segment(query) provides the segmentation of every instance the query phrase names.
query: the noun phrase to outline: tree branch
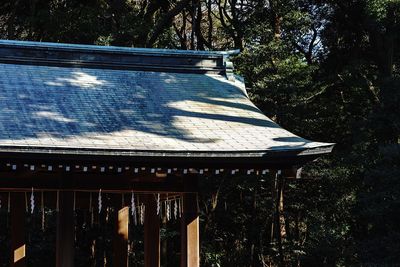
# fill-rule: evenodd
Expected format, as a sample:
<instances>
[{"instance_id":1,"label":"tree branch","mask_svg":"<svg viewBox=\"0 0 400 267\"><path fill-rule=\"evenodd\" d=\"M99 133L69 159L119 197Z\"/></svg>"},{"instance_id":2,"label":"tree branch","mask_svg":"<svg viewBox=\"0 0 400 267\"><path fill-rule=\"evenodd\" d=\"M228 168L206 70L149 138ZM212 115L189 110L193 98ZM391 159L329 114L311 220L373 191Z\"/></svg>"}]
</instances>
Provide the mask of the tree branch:
<instances>
[{"instance_id":1,"label":"tree branch","mask_svg":"<svg viewBox=\"0 0 400 267\"><path fill-rule=\"evenodd\" d=\"M182 0L176 4L173 8L166 13L159 19L154 27L154 29L152 32L151 36L148 40L146 44L147 47L152 47L159 36L170 23L174 17L180 13L184 8L186 8L190 1L191 0Z\"/></svg>"}]
</instances>

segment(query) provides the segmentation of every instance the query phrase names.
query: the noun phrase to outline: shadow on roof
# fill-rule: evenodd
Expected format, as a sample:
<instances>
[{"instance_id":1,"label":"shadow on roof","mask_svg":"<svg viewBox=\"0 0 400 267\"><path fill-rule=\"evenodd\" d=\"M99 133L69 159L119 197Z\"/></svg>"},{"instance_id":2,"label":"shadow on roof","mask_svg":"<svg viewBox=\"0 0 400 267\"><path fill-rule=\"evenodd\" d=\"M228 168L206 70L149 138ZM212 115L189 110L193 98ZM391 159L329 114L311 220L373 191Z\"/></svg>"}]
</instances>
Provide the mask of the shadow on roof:
<instances>
[{"instance_id":1,"label":"shadow on roof","mask_svg":"<svg viewBox=\"0 0 400 267\"><path fill-rule=\"evenodd\" d=\"M263 115L247 98L241 89L223 78L197 74L185 74L97 69L68 68L24 65L0 64L0 140L19 140L39 138L54 138L89 137L94 140L102 140L104 134L129 138L128 132L133 130L138 138L149 134L155 138L161 136L198 143L212 143L217 141L211 132L225 126L228 131L231 126L223 123L229 123L272 128L280 127ZM198 129L200 133L208 131L212 134L193 134ZM280 141L295 142L284 137Z\"/></svg>"}]
</instances>

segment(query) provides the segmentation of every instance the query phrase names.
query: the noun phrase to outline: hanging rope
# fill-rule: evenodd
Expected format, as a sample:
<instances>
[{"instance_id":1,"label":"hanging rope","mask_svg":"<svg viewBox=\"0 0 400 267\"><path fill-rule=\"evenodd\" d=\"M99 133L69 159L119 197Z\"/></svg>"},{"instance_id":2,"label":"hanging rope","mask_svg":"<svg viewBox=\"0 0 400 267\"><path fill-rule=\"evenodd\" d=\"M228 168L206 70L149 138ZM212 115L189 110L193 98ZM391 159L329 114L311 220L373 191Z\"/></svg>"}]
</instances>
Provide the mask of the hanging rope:
<instances>
[{"instance_id":1,"label":"hanging rope","mask_svg":"<svg viewBox=\"0 0 400 267\"><path fill-rule=\"evenodd\" d=\"M45 192L41 191L41 205L42 221L41 226L43 233L45 229L45 216L44 201L44 193Z\"/></svg>"},{"instance_id":2,"label":"hanging rope","mask_svg":"<svg viewBox=\"0 0 400 267\"><path fill-rule=\"evenodd\" d=\"M59 190L57 190L56 201L56 211L59 212Z\"/></svg>"},{"instance_id":3,"label":"hanging rope","mask_svg":"<svg viewBox=\"0 0 400 267\"><path fill-rule=\"evenodd\" d=\"M91 227L93 227L94 221L93 205L92 204L92 192L90 192L89 205L89 210L91 218Z\"/></svg>"},{"instance_id":4,"label":"hanging rope","mask_svg":"<svg viewBox=\"0 0 400 267\"><path fill-rule=\"evenodd\" d=\"M28 206L27 193L26 192L24 193L25 199L25 212L28 213Z\"/></svg>"},{"instance_id":5,"label":"hanging rope","mask_svg":"<svg viewBox=\"0 0 400 267\"><path fill-rule=\"evenodd\" d=\"M74 190L73 195L73 210L75 213L76 207L76 193Z\"/></svg>"},{"instance_id":6,"label":"hanging rope","mask_svg":"<svg viewBox=\"0 0 400 267\"><path fill-rule=\"evenodd\" d=\"M10 193L11 195L10 191L8 194L7 209L8 213L10 213Z\"/></svg>"},{"instance_id":7,"label":"hanging rope","mask_svg":"<svg viewBox=\"0 0 400 267\"><path fill-rule=\"evenodd\" d=\"M145 219L146 202L141 202L138 197L145 195L154 197L156 201L156 211L157 217L164 218L168 221L176 220L182 216L183 210L183 200L181 196L177 194L165 194L161 199L161 193L150 194L147 192L140 192L138 193L131 190L130 208L133 221L132 221L135 226L140 225L144 225ZM48 191L48 189L37 189L33 188L24 191L25 199L25 208L27 213L34 214L35 212L35 208L39 208L38 213L41 213L41 230L45 232L46 224L46 214L44 201L44 192ZM105 219L107 222L110 213L113 208L112 206L105 208L103 201L103 193L108 191L103 191L103 189L99 189L97 201L98 207L98 214L105 212ZM90 224L93 227L96 217L93 202L95 200L93 194L97 192L87 190L86 192L90 194L89 201ZM77 191L73 191L73 211L76 213L78 197L82 196L77 195ZM60 210L60 190L56 190L56 205L55 209L58 213ZM129 206L129 204L125 203L126 193L120 193L122 206ZM8 192L7 210L10 212L11 202L11 192ZM40 192L39 207L36 207L36 200L35 191ZM0 199L0 208L5 208L5 197ZM112 194L118 194L118 191L113 191ZM29 190L31 194L28 196Z\"/></svg>"}]
</instances>

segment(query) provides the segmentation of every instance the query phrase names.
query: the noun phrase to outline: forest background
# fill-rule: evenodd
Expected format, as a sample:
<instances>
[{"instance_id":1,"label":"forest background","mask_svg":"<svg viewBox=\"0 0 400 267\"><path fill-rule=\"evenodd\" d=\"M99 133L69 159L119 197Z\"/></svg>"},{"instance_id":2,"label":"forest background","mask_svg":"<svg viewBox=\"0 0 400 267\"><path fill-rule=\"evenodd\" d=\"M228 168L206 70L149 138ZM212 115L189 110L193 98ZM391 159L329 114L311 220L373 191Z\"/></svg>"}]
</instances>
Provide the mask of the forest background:
<instances>
[{"instance_id":1,"label":"forest background","mask_svg":"<svg viewBox=\"0 0 400 267\"><path fill-rule=\"evenodd\" d=\"M208 177L202 181L201 210L202 266L400 266L400 20L400 0L208 0L89 0L85 1L71 0L0 1L0 39L7 39L143 47L201 50L223 50L240 49L241 53L233 58L237 74L244 77L250 97L264 113L285 128L301 136L314 140L337 143L334 152L304 167L302 179L285 179L277 189L271 177L236 177L232 179Z\"/></svg>"}]
</instances>

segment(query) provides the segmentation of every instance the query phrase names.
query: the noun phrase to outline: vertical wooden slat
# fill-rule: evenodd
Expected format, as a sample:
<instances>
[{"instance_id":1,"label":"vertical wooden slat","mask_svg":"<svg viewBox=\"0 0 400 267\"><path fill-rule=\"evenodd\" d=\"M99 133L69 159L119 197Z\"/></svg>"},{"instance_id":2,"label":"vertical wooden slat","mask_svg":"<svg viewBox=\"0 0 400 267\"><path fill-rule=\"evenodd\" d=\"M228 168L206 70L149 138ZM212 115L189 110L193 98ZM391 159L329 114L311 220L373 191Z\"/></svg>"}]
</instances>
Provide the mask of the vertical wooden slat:
<instances>
[{"instance_id":1,"label":"vertical wooden slat","mask_svg":"<svg viewBox=\"0 0 400 267\"><path fill-rule=\"evenodd\" d=\"M59 210L57 220L57 229L56 252L56 267L74 267L74 213L73 208L74 196L73 192L64 192L59 192Z\"/></svg>"},{"instance_id":2,"label":"vertical wooden slat","mask_svg":"<svg viewBox=\"0 0 400 267\"><path fill-rule=\"evenodd\" d=\"M25 202L25 193L11 193L10 197L11 227L11 260L10 267L26 267L26 254L25 231L25 215L26 211Z\"/></svg>"},{"instance_id":3,"label":"vertical wooden slat","mask_svg":"<svg viewBox=\"0 0 400 267\"><path fill-rule=\"evenodd\" d=\"M198 267L200 263L199 221L198 212L197 197L197 193L182 193L183 210L183 214L181 220L181 267Z\"/></svg>"},{"instance_id":4,"label":"vertical wooden slat","mask_svg":"<svg viewBox=\"0 0 400 267\"><path fill-rule=\"evenodd\" d=\"M144 249L145 267L160 267L160 223L156 208L157 208L156 200L153 195L147 195L145 203L144 240Z\"/></svg>"},{"instance_id":5,"label":"vertical wooden slat","mask_svg":"<svg viewBox=\"0 0 400 267\"><path fill-rule=\"evenodd\" d=\"M119 209L116 216L116 224L114 236L114 258L113 256L114 266L128 267L128 253L129 221L129 207L124 207Z\"/></svg>"}]
</instances>

